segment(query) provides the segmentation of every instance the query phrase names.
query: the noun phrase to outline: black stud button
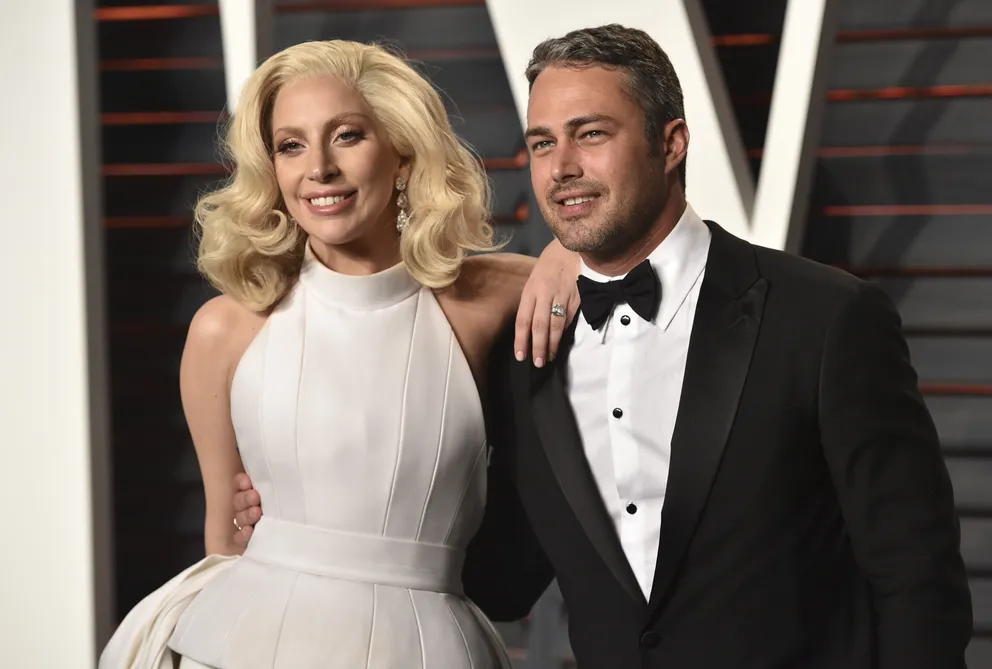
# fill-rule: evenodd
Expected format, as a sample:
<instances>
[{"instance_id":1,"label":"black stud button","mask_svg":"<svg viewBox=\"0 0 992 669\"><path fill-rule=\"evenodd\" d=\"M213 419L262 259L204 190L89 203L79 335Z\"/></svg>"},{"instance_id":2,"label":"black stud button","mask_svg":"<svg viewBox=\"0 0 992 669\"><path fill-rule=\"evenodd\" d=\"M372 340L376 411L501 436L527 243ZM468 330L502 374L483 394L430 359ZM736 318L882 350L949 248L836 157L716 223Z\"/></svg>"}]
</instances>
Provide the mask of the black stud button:
<instances>
[{"instance_id":1,"label":"black stud button","mask_svg":"<svg viewBox=\"0 0 992 669\"><path fill-rule=\"evenodd\" d=\"M613 409L612 414L615 418L620 419L623 415L623 411L619 407Z\"/></svg>"},{"instance_id":2,"label":"black stud button","mask_svg":"<svg viewBox=\"0 0 992 669\"><path fill-rule=\"evenodd\" d=\"M661 635L654 631L650 630L642 634L640 638L640 643L643 648L650 649L657 648L661 643L662 639Z\"/></svg>"},{"instance_id":3,"label":"black stud button","mask_svg":"<svg viewBox=\"0 0 992 669\"><path fill-rule=\"evenodd\" d=\"M631 515L634 515L637 511L637 507L634 503L630 502L626 507L626 511Z\"/></svg>"},{"instance_id":4,"label":"black stud button","mask_svg":"<svg viewBox=\"0 0 992 669\"><path fill-rule=\"evenodd\" d=\"M622 325L626 326L630 324L631 320L629 316L625 314L621 316L620 321Z\"/></svg>"}]
</instances>

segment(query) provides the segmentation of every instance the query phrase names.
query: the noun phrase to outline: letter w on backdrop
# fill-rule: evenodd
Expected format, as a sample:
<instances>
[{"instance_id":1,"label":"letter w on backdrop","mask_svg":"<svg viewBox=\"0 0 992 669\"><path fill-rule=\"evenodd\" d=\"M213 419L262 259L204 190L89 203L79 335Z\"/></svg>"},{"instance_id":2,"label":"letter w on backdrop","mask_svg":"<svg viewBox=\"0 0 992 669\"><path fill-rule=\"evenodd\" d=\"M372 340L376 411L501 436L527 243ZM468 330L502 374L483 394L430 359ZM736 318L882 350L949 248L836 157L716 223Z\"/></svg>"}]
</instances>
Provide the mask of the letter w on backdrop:
<instances>
[{"instance_id":1,"label":"letter w on backdrop","mask_svg":"<svg viewBox=\"0 0 992 669\"><path fill-rule=\"evenodd\" d=\"M715 220L736 235L763 246L798 252L808 208L835 29L838 0L789 0L786 9L762 161L756 187L700 0L517 0L488 0L487 4L521 122L526 125L527 83L524 74L533 47L545 38L562 36L570 30L613 22L642 29L659 42L673 62L683 86L690 141L688 160L688 198L702 217ZM220 0L221 18L228 97L232 107L243 82L267 50L262 46L271 30L271 0Z\"/></svg>"}]
</instances>

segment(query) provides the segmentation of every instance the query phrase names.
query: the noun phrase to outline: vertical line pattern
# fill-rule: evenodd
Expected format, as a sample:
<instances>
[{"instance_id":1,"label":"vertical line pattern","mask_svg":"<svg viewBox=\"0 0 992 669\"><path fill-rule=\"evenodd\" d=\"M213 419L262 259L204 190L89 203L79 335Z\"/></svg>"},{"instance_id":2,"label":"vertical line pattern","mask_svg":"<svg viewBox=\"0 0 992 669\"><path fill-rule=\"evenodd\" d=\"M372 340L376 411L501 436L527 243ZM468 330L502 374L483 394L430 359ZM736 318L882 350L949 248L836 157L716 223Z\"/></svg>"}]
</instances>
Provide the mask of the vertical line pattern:
<instances>
[{"instance_id":1,"label":"vertical line pattern","mask_svg":"<svg viewBox=\"0 0 992 669\"><path fill-rule=\"evenodd\" d=\"M435 451L435 463L430 483L424 500L422 512L416 534L416 541L420 540L429 504L436 482L441 456L441 450L444 443L445 429L445 422L448 406L448 399L451 379L453 347L455 343L454 331L450 332L449 339L449 345L446 370L438 439Z\"/></svg>"},{"instance_id":2,"label":"vertical line pattern","mask_svg":"<svg viewBox=\"0 0 992 669\"><path fill-rule=\"evenodd\" d=\"M403 385L403 399L400 409L398 441L394 464L394 470L384 518L380 535L385 537L385 532L392 507L399 467L403 451L405 436L405 420L409 387L410 370L417 341L417 330L420 320L423 290L429 290L423 287L417 295L417 302L411 336Z\"/></svg>"},{"instance_id":3,"label":"vertical line pattern","mask_svg":"<svg viewBox=\"0 0 992 669\"><path fill-rule=\"evenodd\" d=\"M449 596L441 595L443 601L451 617L453 622L461 637L465 649L466 655L470 669L474 669L474 660L463 628L452 610Z\"/></svg>"},{"instance_id":4,"label":"vertical line pattern","mask_svg":"<svg viewBox=\"0 0 992 669\"><path fill-rule=\"evenodd\" d=\"M294 431L294 460L299 488L302 511L301 523L307 524L307 498L305 492L305 485L299 461L301 395L304 375L306 371L305 361L307 349L307 336L308 314L310 303L307 292L303 291L300 295L304 301L302 312L302 323L301 327L302 337L298 377L295 402Z\"/></svg>"},{"instance_id":5,"label":"vertical line pattern","mask_svg":"<svg viewBox=\"0 0 992 669\"><path fill-rule=\"evenodd\" d=\"M291 603L296 586L300 577L300 573L296 573L290 586L286 599L276 638L276 646L273 655L273 667L278 666L278 655L282 639L282 633L290 603Z\"/></svg>"},{"instance_id":6,"label":"vertical line pattern","mask_svg":"<svg viewBox=\"0 0 992 669\"><path fill-rule=\"evenodd\" d=\"M268 474L270 485L276 508L275 515L280 517L282 514L278 491L269 456L269 450L266 438L265 423L265 395L267 386L266 381L268 375L270 351L271 347L269 345L271 337L267 333L262 354L263 355L261 377L258 389L254 394L257 402L257 415L259 438L262 454ZM272 313L267 320L266 325L276 315Z\"/></svg>"},{"instance_id":7,"label":"vertical line pattern","mask_svg":"<svg viewBox=\"0 0 992 669\"><path fill-rule=\"evenodd\" d=\"M472 467L466 480L463 490L450 521L448 530L445 534L444 543L446 544L450 541L450 536L457 524L464 501L474 481L475 473L479 466L479 464L486 452L487 441L485 438L482 443L482 447L479 449ZM484 503L488 503L487 499Z\"/></svg>"},{"instance_id":8,"label":"vertical line pattern","mask_svg":"<svg viewBox=\"0 0 992 669\"><path fill-rule=\"evenodd\" d=\"M371 651L373 642L376 618L377 606L377 584L372 582L372 609L368 644L366 669L371 669Z\"/></svg>"},{"instance_id":9,"label":"vertical line pattern","mask_svg":"<svg viewBox=\"0 0 992 669\"><path fill-rule=\"evenodd\" d=\"M241 620L250 609L254 598L254 593L249 598L246 604L238 614L233 623L228 628L225 634L225 638L221 655L222 658L226 658L229 645L230 645L231 635L234 629L236 629ZM199 614L199 609L195 614ZM191 627L193 621L191 621Z\"/></svg>"},{"instance_id":10,"label":"vertical line pattern","mask_svg":"<svg viewBox=\"0 0 992 669\"><path fill-rule=\"evenodd\" d=\"M413 591L409 589L407 590L417 627L418 635L421 651L421 669L427 669L426 656L426 649L424 644L423 631L423 627L421 623L421 619L414 600Z\"/></svg>"}]
</instances>

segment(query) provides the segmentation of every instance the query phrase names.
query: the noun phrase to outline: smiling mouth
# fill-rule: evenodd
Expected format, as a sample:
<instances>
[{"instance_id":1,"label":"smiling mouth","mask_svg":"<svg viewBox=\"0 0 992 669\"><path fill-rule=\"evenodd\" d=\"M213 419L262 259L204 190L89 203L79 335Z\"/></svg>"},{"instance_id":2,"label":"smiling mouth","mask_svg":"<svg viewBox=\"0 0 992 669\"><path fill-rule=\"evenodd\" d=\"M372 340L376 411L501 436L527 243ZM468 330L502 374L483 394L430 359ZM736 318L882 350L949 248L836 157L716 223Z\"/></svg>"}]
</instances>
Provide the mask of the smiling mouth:
<instances>
[{"instance_id":1,"label":"smiling mouth","mask_svg":"<svg viewBox=\"0 0 992 669\"><path fill-rule=\"evenodd\" d=\"M352 196L354 193L351 194L327 197L312 198L308 200L313 206L321 207L330 206L342 202Z\"/></svg>"},{"instance_id":2,"label":"smiling mouth","mask_svg":"<svg viewBox=\"0 0 992 669\"><path fill-rule=\"evenodd\" d=\"M584 196L567 198L558 201L559 204L567 206L572 206L585 203L590 202L599 198L599 195L588 195Z\"/></svg>"}]
</instances>

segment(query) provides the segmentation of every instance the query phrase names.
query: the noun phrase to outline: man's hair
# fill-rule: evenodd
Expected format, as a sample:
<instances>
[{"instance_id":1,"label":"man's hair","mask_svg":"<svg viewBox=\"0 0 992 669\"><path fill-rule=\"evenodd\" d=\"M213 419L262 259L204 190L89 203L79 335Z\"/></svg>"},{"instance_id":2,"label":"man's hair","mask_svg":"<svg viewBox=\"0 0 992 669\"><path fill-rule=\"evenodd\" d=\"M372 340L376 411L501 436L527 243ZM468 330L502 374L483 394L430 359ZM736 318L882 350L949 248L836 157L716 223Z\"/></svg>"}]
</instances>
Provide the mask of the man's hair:
<instances>
[{"instance_id":1,"label":"man's hair","mask_svg":"<svg viewBox=\"0 0 992 669\"><path fill-rule=\"evenodd\" d=\"M627 92L641 109L644 115L648 140L656 151L666 124L673 120L684 118L683 92L676 72L670 60L659 44L643 31L616 24L572 31L562 37L545 40L536 47L526 70L526 74L531 90L538 75L547 67L574 67L578 68L596 66L620 70L627 75ZM684 159L679 168L679 176L684 189L686 181L686 165Z\"/></svg>"}]
</instances>

